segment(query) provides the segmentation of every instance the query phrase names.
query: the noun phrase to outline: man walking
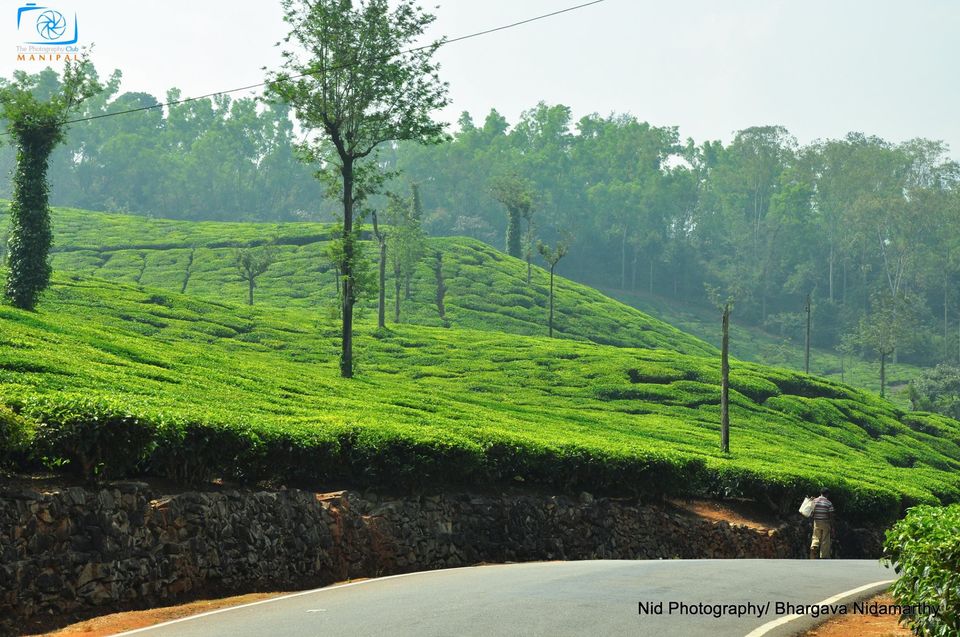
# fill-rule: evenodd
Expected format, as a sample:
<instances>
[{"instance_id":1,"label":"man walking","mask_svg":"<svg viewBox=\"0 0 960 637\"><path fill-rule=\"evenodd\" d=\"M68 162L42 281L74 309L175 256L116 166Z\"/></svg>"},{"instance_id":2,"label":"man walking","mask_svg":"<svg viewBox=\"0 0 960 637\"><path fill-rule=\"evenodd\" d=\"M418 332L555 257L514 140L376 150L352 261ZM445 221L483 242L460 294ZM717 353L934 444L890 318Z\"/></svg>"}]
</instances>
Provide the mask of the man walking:
<instances>
[{"instance_id":1,"label":"man walking","mask_svg":"<svg viewBox=\"0 0 960 637\"><path fill-rule=\"evenodd\" d=\"M830 557L831 538L834 515L834 507L829 498L829 489L823 488L820 492L820 496L814 500L814 509L811 517L813 521L813 533L810 551L810 559L825 559Z\"/></svg>"}]
</instances>

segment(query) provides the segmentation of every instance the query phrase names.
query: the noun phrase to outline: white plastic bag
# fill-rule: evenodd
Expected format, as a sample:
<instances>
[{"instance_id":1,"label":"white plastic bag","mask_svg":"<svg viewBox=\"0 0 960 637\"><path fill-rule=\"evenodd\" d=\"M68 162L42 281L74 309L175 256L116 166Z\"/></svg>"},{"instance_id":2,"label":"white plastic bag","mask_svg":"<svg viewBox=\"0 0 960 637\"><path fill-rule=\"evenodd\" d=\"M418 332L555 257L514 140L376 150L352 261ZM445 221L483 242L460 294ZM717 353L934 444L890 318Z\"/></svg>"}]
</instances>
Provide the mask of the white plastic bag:
<instances>
[{"instance_id":1,"label":"white plastic bag","mask_svg":"<svg viewBox=\"0 0 960 637\"><path fill-rule=\"evenodd\" d=\"M805 517L810 517L813 513L815 506L815 499L808 497L806 497L803 502L798 511Z\"/></svg>"}]
</instances>

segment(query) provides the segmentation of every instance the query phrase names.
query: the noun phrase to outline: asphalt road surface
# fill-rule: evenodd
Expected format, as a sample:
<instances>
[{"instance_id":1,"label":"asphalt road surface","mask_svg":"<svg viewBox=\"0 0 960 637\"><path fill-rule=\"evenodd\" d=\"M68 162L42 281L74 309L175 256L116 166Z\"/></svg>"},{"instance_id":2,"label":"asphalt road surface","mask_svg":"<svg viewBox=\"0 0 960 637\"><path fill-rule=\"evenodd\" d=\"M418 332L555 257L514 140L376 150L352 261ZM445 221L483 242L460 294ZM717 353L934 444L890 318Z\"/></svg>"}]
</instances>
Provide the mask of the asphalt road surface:
<instances>
[{"instance_id":1,"label":"asphalt road surface","mask_svg":"<svg viewBox=\"0 0 960 637\"><path fill-rule=\"evenodd\" d=\"M222 610L125 633L147 637L356 637L511 636L621 635L774 637L794 634L816 623L810 610L791 620L792 608L777 609L777 602L804 605L845 602L884 589L895 574L874 560L667 560L551 562L470 567L402 575L330 587Z\"/></svg>"}]
</instances>

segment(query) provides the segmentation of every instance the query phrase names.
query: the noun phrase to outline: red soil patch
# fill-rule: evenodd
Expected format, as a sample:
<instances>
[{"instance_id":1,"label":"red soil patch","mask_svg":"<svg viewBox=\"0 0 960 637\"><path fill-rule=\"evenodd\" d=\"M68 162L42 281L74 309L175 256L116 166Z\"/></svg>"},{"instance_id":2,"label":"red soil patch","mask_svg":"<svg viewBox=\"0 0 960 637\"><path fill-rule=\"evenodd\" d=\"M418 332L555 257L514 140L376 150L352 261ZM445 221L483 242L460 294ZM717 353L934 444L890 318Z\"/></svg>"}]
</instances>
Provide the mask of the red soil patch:
<instances>
[{"instance_id":1,"label":"red soil patch","mask_svg":"<svg viewBox=\"0 0 960 637\"><path fill-rule=\"evenodd\" d=\"M821 626L806 633L806 637L912 637L913 633L898 623L898 617L889 615L874 615L848 614L850 615L836 617ZM896 603L888 593L869 600L885 605Z\"/></svg>"},{"instance_id":2,"label":"red soil patch","mask_svg":"<svg viewBox=\"0 0 960 637\"><path fill-rule=\"evenodd\" d=\"M778 528L782 523L772 515L751 502L737 500L719 501L694 499L673 499L668 502L685 514L695 516L713 522L726 522L732 525L741 525L760 530L768 530Z\"/></svg>"},{"instance_id":3,"label":"red soil patch","mask_svg":"<svg viewBox=\"0 0 960 637\"><path fill-rule=\"evenodd\" d=\"M122 632L145 627L222 608L254 602L285 594L280 592L257 593L212 600L202 600L178 605L147 610L118 613L98 617L67 626L53 632L39 634L60 637L106 637Z\"/></svg>"}]
</instances>

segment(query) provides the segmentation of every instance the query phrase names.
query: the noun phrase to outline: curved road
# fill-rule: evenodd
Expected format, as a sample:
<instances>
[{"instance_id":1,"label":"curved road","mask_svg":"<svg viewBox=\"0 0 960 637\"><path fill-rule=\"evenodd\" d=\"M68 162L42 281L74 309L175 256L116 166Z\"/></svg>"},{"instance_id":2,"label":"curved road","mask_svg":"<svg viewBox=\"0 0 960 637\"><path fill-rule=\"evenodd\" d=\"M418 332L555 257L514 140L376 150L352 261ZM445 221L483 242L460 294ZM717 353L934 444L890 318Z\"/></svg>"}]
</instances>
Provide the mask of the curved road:
<instances>
[{"instance_id":1,"label":"curved road","mask_svg":"<svg viewBox=\"0 0 960 637\"><path fill-rule=\"evenodd\" d=\"M788 608L777 613L776 602L804 605L860 599L887 586L894 574L874 560L670 560L666 561L592 561L532 563L459 568L388 577L319 589L213 612L125 633L147 637L235 637L376 636L421 637L475 635L479 636L652 635L771 637L793 634L816 623L809 615L790 620ZM752 603L761 609L770 601L768 611L748 609L746 616L712 615L724 608L702 608L698 605L741 605ZM670 612L670 603L688 605ZM663 602L662 614L657 614L658 602ZM649 612L640 613L642 602Z\"/></svg>"}]
</instances>

